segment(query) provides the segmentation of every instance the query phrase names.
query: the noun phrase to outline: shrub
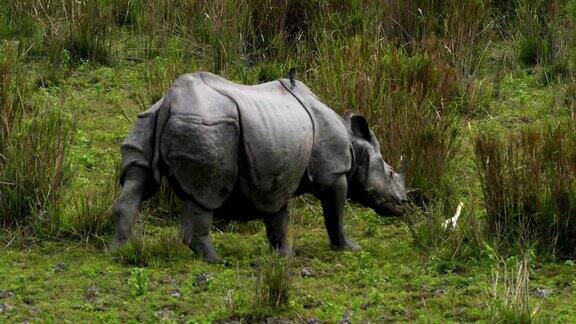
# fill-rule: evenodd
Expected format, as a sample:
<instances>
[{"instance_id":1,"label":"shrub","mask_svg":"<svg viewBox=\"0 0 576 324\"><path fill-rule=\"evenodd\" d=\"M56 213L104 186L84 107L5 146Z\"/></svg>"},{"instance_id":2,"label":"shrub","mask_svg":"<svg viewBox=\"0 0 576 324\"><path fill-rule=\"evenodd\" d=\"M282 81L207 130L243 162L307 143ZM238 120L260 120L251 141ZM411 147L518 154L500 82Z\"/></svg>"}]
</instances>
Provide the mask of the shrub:
<instances>
[{"instance_id":1,"label":"shrub","mask_svg":"<svg viewBox=\"0 0 576 324\"><path fill-rule=\"evenodd\" d=\"M57 68L64 64L68 58L75 64L83 60L90 60L102 64L111 64L110 27L113 23L112 11L105 1L100 0L88 1L76 1L72 0L60 1L37 1L29 0L33 4L28 14L34 17L44 28L43 51Z\"/></svg>"},{"instance_id":2,"label":"shrub","mask_svg":"<svg viewBox=\"0 0 576 324\"><path fill-rule=\"evenodd\" d=\"M557 257L573 257L576 253L576 135L573 125L561 124L543 130L531 127L503 136L492 131L482 132L475 139L475 151L478 170L480 175L487 215L488 229L495 237L498 244L506 246L517 244L523 247L535 245L537 252Z\"/></svg>"},{"instance_id":3,"label":"shrub","mask_svg":"<svg viewBox=\"0 0 576 324\"><path fill-rule=\"evenodd\" d=\"M83 192L74 197L73 196L74 204L70 215L63 220L64 225L62 231L74 237L86 242L96 238L106 237L113 232L115 224L113 217L111 213L111 209L119 194L119 183L118 179L119 175L117 171L114 176L106 184L102 189L97 192Z\"/></svg>"},{"instance_id":4,"label":"shrub","mask_svg":"<svg viewBox=\"0 0 576 324\"><path fill-rule=\"evenodd\" d=\"M266 257L262 258L258 264L255 285L254 306L258 309L275 308L288 305L289 297L293 276L291 267L292 265L292 257L280 257L275 252Z\"/></svg>"},{"instance_id":5,"label":"shrub","mask_svg":"<svg viewBox=\"0 0 576 324\"><path fill-rule=\"evenodd\" d=\"M43 108L40 113L27 120L25 125L20 125L19 132L11 136L6 148L0 171L0 215L4 226L20 225L32 225L37 221L42 221L55 215L48 215L52 208L56 208L61 199L61 191L70 175L70 170L66 156L70 147L73 130L73 125L68 116L54 108ZM58 224L46 224L56 226Z\"/></svg>"},{"instance_id":6,"label":"shrub","mask_svg":"<svg viewBox=\"0 0 576 324\"><path fill-rule=\"evenodd\" d=\"M74 126L69 117L48 101L43 104L36 103L31 97L32 93L20 73L18 61L9 51L0 48L0 118L1 122L0 135L0 223L4 226L13 226L18 225L35 226L46 221L45 228L54 229L58 225L50 222L59 207L62 189L70 175L69 165L66 157L71 144Z\"/></svg>"},{"instance_id":7,"label":"shrub","mask_svg":"<svg viewBox=\"0 0 576 324\"><path fill-rule=\"evenodd\" d=\"M149 276L146 271L146 269L140 268L135 268L130 271L130 276L128 281L130 288L131 295L134 299L143 295L147 292L149 283Z\"/></svg>"},{"instance_id":8,"label":"shrub","mask_svg":"<svg viewBox=\"0 0 576 324\"><path fill-rule=\"evenodd\" d=\"M487 248L488 253L494 264L493 269L491 284L490 296L491 300L490 307L493 322L528 323L537 318L538 306L532 311L530 300L530 279L532 256L527 250L518 257L502 258L496 251Z\"/></svg>"}]
</instances>

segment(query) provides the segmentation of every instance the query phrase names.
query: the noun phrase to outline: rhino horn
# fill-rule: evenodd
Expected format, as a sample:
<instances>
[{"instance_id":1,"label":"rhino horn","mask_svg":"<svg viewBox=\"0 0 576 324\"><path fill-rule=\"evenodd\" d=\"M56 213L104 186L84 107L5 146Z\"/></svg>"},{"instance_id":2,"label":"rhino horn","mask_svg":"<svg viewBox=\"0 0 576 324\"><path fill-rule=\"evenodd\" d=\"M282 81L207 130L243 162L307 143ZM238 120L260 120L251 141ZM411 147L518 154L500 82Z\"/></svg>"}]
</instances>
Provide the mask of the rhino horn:
<instances>
[{"instance_id":1,"label":"rhino horn","mask_svg":"<svg viewBox=\"0 0 576 324\"><path fill-rule=\"evenodd\" d=\"M399 174L403 177L407 176L406 175L409 164L410 163L408 159L404 158L404 156L401 156L400 161L401 165L400 167Z\"/></svg>"}]
</instances>

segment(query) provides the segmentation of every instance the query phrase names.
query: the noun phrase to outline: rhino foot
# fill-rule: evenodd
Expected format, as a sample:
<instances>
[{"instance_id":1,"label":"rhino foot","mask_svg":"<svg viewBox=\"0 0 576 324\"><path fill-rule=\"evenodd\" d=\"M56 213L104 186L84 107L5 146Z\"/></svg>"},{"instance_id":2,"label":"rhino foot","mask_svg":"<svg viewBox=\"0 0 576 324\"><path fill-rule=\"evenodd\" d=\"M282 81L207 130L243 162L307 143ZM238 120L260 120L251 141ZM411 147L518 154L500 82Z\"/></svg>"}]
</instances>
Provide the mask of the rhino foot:
<instances>
[{"instance_id":1,"label":"rhino foot","mask_svg":"<svg viewBox=\"0 0 576 324\"><path fill-rule=\"evenodd\" d=\"M117 253L121 248L127 244L128 240L120 240L116 238L112 241L112 242L110 251L114 254L115 253Z\"/></svg>"},{"instance_id":2,"label":"rhino foot","mask_svg":"<svg viewBox=\"0 0 576 324\"><path fill-rule=\"evenodd\" d=\"M337 244L331 244L331 249L337 251L349 250L353 251L357 251L361 250L361 246L357 243L352 240L346 238L342 244L335 245Z\"/></svg>"},{"instance_id":3,"label":"rhino foot","mask_svg":"<svg viewBox=\"0 0 576 324\"><path fill-rule=\"evenodd\" d=\"M210 264L215 264L220 262L220 259L213 246L200 245L196 245L196 246L191 247L194 252L201 256L202 260Z\"/></svg>"},{"instance_id":4,"label":"rhino foot","mask_svg":"<svg viewBox=\"0 0 576 324\"><path fill-rule=\"evenodd\" d=\"M220 259L213 245L209 236L205 235L197 238L188 244L191 249L196 253L201 256L204 261L211 264L219 263Z\"/></svg>"},{"instance_id":5,"label":"rhino foot","mask_svg":"<svg viewBox=\"0 0 576 324\"><path fill-rule=\"evenodd\" d=\"M282 257L292 257L296 255L293 249L289 247L283 247L285 248L280 248L277 250L279 255Z\"/></svg>"},{"instance_id":6,"label":"rhino foot","mask_svg":"<svg viewBox=\"0 0 576 324\"><path fill-rule=\"evenodd\" d=\"M206 263L212 264L216 264L220 262L220 260L219 256L214 254L215 255L203 255L202 258Z\"/></svg>"}]
</instances>

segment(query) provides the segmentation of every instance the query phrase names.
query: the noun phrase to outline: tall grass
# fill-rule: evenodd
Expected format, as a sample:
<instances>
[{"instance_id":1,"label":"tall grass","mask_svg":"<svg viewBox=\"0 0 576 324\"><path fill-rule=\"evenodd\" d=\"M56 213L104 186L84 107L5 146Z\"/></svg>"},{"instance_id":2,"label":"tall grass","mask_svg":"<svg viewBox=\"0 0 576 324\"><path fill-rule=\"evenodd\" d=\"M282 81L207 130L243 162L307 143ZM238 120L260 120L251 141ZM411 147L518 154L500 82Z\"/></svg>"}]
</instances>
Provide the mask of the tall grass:
<instances>
[{"instance_id":1,"label":"tall grass","mask_svg":"<svg viewBox=\"0 0 576 324\"><path fill-rule=\"evenodd\" d=\"M556 55L555 50L556 36L551 19L554 19L551 6L555 3L559 2L539 1L519 1L516 11L516 22L521 26L518 43L518 58L521 63L528 66L534 66L538 64L550 64Z\"/></svg>"},{"instance_id":2,"label":"tall grass","mask_svg":"<svg viewBox=\"0 0 576 324\"><path fill-rule=\"evenodd\" d=\"M111 211L112 207L118 196L119 192L119 171L117 171L98 192L88 192L72 193L72 200L74 201L73 208L66 214L62 215L63 221L61 232L65 233L68 235L86 242L96 239L101 239L113 231L115 224ZM115 170L120 170L119 165Z\"/></svg>"},{"instance_id":3,"label":"tall grass","mask_svg":"<svg viewBox=\"0 0 576 324\"><path fill-rule=\"evenodd\" d=\"M181 205L180 201L165 179L162 179L158 192L153 197L142 204L142 210L151 215L153 215L163 223L164 223L180 219L178 213L179 213Z\"/></svg>"},{"instance_id":4,"label":"tall grass","mask_svg":"<svg viewBox=\"0 0 576 324\"><path fill-rule=\"evenodd\" d=\"M140 17L142 13L143 5L143 1L139 0L118 0L113 2L113 12L115 23L119 26L138 26L140 22Z\"/></svg>"},{"instance_id":5,"label":"tall grass","mask_svg":"<svg viewBox=\"0 0 576 324\"><path fill-rule=\"evenodd\" d=\"M535 246L538 252L555 257L575 257L576 251L576 133L573 125L569 124L551 125L544 129L532 127L510 134L504 135L493 132L481 132L475 139L475 149L487 215L488 229L497 239L497 244L526 247Z\"/></svg>"},{"instance_id":6,"label":"tall grass","mask_svg":"<svg viewBox=\"0 0 576 324\"><path fill-rule=\"evenodd\" d=\"M24 111L29 109L27 104L25 98L29 91L21 79L22 75L17 72L18 52L14 46L5 46L0 47L0 153L3 158L7 148L8 142L16 127L20 124Z\"/></svg>"},{"instance_id":7,"label":"tall grass","mask_svg":"<svg viewBox=\"0 0 576 324\"><path fill-rule=\"evenodd\" d=\"M56 3L44 3L41 7L53 6L48 10L55 11L52 18L49 12L45 12L47 16L37 16L44 24L46 31L44 47L54 63L61 63L64 57L69 55L71 62L76 63L86 59L103 64L110 64L112 59L110 37L110 28L112 17L109 7L105 1L96 0L83 2L71 1L60 2L61 6Z\"/></svg>"},{"instance_id":8,"label":"tall grass","mask_svg":"<svg viewBox=\"0 0 576 324\"><path fill-rule=\"evenodd\" d=\"M484 249L486 234L484 230L484 224L473 209L465 206L455 224L447 223L447 217L454 215L456 208L451 210L442 204L437 203L429 206L424 210L417 210L407 214L405 218L415 246L426 252L430 257L433 262L434 269L442 274L448 271L460 271L463 265L462 261L478 259Z\"/></svg>"},{"instance_id":9,"label":"tall grass","mask_svg":"<svg viewBox=\"0 0 576 324\"><path fill-rule=\"evenodd\" d=\"M60 201L62 189L70 175L69 167L66 155L70 146L73 127L68 116L54 108L43 107L39 114L28 118L25 125L19 125L18 133L14 134L8 141L1 166L0 175L0 216L4 226L19 225L33 225L38 221L52 229L58 225L51 223L53 208L57 208Z\"/></svg>"},{"instance_id":10,"label":"tall grass","mask_svg":"<svg viewBox=\"0 0 576 324\"><path fill-rule=\"evenodd\" d=\"M516 24L520 28L514 28L516 43L518 61L523 65L529 67L542 66L542 80L547 83L574 75L574 53L571 49L576 44L573 32L575 26L574 13L573 9L574 5L572 1L534 1L518 0L515 18L512 23Z\"/></svg>"},{"instance_id":11,"label":"tall grass","mask_svg":"<svg viewBox=\"0 0 576 324\"><path fill-rule=\"evenodd\" d=\"M69 167L66 155L71 144L73 125L69 116L64 114L49 101L39 102L33 99L31 89L24 78L23 68L20 64L18 52L1 46L0 51L0 122L0 223L4 226L24 225L28 226L44 224L48 227L56 227L50 220L60 201L62 188L70 176Z\"/></svg>"},{"instance_id":12,"label":"tall grass","mask_svg":"<svg viewBox=\"0 0 576 324\"><path fill-rule=\"evenodd\" d=\"M292 268L292 257L281 257L274 252L259 261L256 277L253 303L256 308L260 310L268 308L276 308L284 306L288 304L293 277Z\"/></svg>"},{"instance_id":13,"label":"tall grass","mask_svg":"<svg viewBox=\"0 0 576 324\"><path fill-rule=\"evenodd\" d=\"M88 60L104 64L111 63L110 27L113 21L112 11L107 1L103 0L86 1L64 0L24 0L16 2L0 4L0 9L11 14L8 26L4 34L8 36L13 33L17 33L21 36L34 38L31 48L33 52L47 56L56 68L60 68L69 61L76 63L82 60ZM26 34L20 34L19 30L25 30Z\"/></svg>"},{"instance_id":14,"label":"tall grass","mask_svg":"<svg viewBox=\"0 0 576 324\"><path fill-rule=\"evenodd\" d=\"M518 257L503 258L496 252L490 249L490 256L493 260L495 265L493 270L490 295L492 299L490 306L492 314L492 322L499 322L528 323L538 319L538 307L532 308L530 300L530 286L531 260L532 256L527 250Z\"/></svg>"},{"instance_id":15,"label":"tall grass","mask_svg":"<svg viewBox=\"0 0 576 324\"><path fill-rule=\"evenodd\" d=\"M140 227L134 234L131 240L114 254L114 258L127 265L144 267L153 266L163 262L172 262L181 259L190 259L192 256L190 249L182 243L182 239L177 233L176 228L166 228L149 233L145 227Z\"/></svg>"},{"instance_id":16,"label":"tall grass","mask_svg":"<svg viewBox=\"0 0 576 324\"><path fill-rule=\"evenodd\" d=\"M4 2L0 7L0 39L21 39L24 37L31 37L38 32L38 26L32 17L23 13L25 8L27 7L25 3L17 2Z\"/></svg>"}]
</instances>

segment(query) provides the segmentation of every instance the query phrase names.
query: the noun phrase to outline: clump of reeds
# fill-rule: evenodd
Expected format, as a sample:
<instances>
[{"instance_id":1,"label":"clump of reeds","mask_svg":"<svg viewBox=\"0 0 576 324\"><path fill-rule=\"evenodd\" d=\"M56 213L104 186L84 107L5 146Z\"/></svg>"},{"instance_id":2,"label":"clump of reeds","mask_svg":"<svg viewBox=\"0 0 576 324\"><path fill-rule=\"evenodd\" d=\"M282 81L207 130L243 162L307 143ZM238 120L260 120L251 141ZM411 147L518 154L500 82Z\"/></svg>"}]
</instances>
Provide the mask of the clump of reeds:
<instances>
[{"instance_id":1,"label":"clump of reeds","mask_svg":"<svg viewBox=\"0 0 576 324\"><path fill-rule=\"evenodd\" d=\"M31 89L23 77L18 52L4 47L0 47L0 223L5 226L23 225L28 226L37 225L51 219L61 197L62 190L71 173L66 155L71 145L74 126L70 118L48 101L40 102L33 100Z\"/></svg>"},{"instance_id":2,"label":"clump of reeds","mask_svg":"<svg viewBox=\"0 0 576 324\"><path fill-rule=\"evenodd\" d=\"M503 135L496 132L483 132L477 136L474 143L478 170L480 175L487 215L488 228L501 245L518 244L523 247L535 245L538 251L555 257L573 257L576 253L576 134L573 125L561 124L542 128L530 127L514 133Z\"/></svg>"},{"instance_id":3,"label":"clump of reeds","mask_svg":"<svg viewBox=\"0 0 576 324\"><path fill-rule=\"evenodd\" d=\"M293 277L292 268L292 257L280 257L277 253L273 253L263 258L258 262L256 278L254 296L254 306L260 308L275 308L285 306L288 304Z\"/></svg>"}]
</instances>

